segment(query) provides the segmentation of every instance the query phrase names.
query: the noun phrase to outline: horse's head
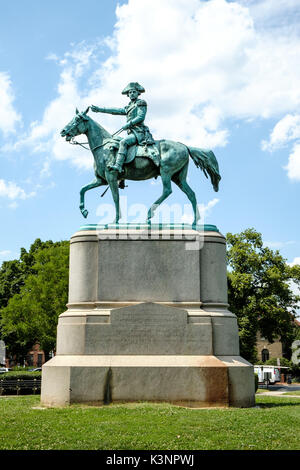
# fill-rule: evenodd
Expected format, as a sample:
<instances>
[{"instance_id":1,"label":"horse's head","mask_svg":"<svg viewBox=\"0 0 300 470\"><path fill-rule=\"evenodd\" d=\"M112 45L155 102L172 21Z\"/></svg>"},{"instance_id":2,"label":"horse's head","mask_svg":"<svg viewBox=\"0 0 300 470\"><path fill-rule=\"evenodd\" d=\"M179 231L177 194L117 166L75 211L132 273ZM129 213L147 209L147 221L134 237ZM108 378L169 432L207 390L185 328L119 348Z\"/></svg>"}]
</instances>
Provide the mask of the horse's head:
<instances>
[{"instance_id":1,"label":"horse's head","mask_svg":"<svg viewBox=\"0 0 300 470\"><path fill-rule=\"evenodd\" d=\"M77 108L76 109L76 114L72 120L66 125L60 133L62 137L66 137L66 141L69 141L74 137L81 134L85 133L87 128L87 122L89 118L87 114L89 110L89 106L84 112L79 112Z\"/></svg>"}]
</instances>

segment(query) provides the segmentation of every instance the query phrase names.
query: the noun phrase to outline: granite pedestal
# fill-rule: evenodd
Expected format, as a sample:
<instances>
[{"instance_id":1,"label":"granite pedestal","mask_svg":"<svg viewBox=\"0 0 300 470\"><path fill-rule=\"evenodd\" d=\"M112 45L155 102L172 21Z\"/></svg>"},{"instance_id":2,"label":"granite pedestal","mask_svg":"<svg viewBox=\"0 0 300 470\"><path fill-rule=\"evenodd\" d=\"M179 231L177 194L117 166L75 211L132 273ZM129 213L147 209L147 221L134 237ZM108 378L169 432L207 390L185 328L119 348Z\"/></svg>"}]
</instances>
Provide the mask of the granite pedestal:
<instances>
[{"instance_id":1,"label":"granite pedestal","mask_svg":"<svg viewBox=\"0 0 300 470\"><path fill-rule=\"evenodd\" d=\"M240 357L237 322L235 315L227 310L226 241L214 226L205 226L197 228L160 227L149 229L143 226L133 227L100 228L95 226L87 226L72 236L70 244L70 273L68 310L60 315L57 332L57 355L43 366L41 400L44 405L59 406L74 403L111 403L137 401L163 401L190 406L253 406L255 401L253 366Z\"/></svg>"}]
</instances>

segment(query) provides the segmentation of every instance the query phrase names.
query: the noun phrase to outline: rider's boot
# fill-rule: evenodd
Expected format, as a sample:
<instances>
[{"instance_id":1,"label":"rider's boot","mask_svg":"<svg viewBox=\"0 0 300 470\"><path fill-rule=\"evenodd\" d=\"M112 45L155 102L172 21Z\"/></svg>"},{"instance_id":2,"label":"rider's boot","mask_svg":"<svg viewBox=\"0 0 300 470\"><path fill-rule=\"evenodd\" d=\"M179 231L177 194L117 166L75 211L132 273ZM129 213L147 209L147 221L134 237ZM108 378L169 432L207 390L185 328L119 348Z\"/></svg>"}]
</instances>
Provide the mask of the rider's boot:
<instances>
[{"instance_id":1,"label":"rider's boot","mask_svg":"<svg viewBox=\"0 0 300 470\"><path fill-rule=\"evenodd\" d=\"M123 170L122 168L123 166L125 160L126 154L127 153L120 152L118 152L115 164L110 166L109 170L117 170L120 174Z\"/></svg>"}]
</instances>

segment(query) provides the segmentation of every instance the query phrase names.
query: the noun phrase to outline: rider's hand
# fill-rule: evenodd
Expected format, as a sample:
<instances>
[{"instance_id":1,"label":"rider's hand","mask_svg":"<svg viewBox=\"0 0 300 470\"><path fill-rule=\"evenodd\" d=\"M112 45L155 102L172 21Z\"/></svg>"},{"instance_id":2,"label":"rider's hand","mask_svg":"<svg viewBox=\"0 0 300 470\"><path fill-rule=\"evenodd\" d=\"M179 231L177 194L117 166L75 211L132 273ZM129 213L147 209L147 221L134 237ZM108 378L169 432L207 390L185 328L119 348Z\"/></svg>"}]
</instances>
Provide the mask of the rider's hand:
<instances>
[{"instance_id":1,"label":"rider's hand","mask_svg":"<svg viewBox=\"0 0 300 470\"><path fill-rule=\"evenodd\" d=\"M126 130L130 128L131 127L130 123L125 124L122 128L124 130Z\"/></svg>"},{"instance_id":2,"label":"rider's hand","mask_svg":"<svg viewBox=\"0 0 300 470\"><path fill-rule=\"evenodd\" d=\"M93 105L91 105L91 110L94 112L99 112L99 108L97 106Z\"/></svg>"}]
</instances>

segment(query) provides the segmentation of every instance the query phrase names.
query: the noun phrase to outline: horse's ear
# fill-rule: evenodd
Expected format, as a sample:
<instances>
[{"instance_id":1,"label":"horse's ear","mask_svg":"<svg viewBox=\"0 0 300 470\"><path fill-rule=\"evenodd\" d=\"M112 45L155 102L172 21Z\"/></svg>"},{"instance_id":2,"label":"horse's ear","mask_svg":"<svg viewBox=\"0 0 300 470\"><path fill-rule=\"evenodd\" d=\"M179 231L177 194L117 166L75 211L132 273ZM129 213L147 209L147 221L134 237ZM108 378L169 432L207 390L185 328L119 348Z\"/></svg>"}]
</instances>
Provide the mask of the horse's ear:
<instances>
[{"instance_id":1,"label":"horse's ear","mask_svg":"<svg viewBox=\"0 0 300 470\"><path fill-rule=\"evenodd\" d=\"M88 106L86 110L85 110L83 114L87 114L89 112L90 106Z\"/></svg>"},{"instance_id":2,"label":"horse's ear","mask_svg":"<svg viewBox=\"0 0 300 470\"><path fill-rule=\"evenodd\" d=\"M76 108L76 114L79 114L79 111L77 107Z\"/></svg>"}]
</instances>

